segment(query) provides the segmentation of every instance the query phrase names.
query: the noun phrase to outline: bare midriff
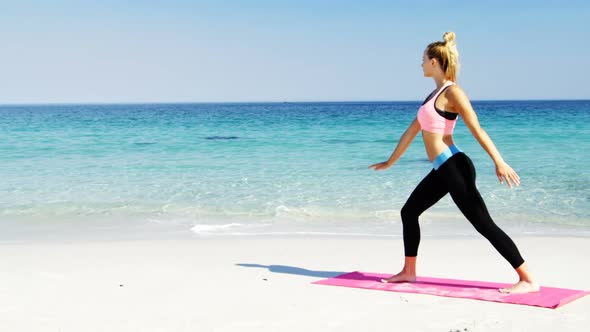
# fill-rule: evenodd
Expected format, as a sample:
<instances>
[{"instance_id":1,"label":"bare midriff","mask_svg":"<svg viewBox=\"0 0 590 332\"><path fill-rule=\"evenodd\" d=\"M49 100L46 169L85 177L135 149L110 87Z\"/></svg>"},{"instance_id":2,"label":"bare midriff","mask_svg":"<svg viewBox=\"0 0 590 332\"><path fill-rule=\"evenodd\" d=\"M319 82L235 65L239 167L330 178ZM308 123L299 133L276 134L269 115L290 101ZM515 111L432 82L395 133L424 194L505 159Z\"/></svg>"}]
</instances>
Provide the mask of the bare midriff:
<instances>
[{"instance_id":1,"label":"bare midriff","mask_svg":"<svg viewBox=\"0 0 590 332\"><path fill-rule=\"evenodd\" d=\"M422 135L424 143L428 158L431 162L441 153L450 146L454 144L452 135L446 135L434 133L422 130Z\"/></svg>"}]
</instances>

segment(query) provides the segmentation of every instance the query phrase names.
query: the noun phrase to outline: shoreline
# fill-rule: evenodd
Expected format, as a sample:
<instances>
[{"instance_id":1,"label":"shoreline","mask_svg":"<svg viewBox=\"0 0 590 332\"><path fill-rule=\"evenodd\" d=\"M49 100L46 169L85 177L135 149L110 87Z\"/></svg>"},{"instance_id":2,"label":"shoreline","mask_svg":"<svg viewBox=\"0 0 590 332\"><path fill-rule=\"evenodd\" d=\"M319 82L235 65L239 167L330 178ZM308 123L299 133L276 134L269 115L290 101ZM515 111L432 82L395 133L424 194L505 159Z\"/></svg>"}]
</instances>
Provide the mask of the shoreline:
<instances>
[{"instance_id":1,"label":"shoreline","mask_svg":"<svg viewBox=\"0 0 590 332\"><path fill-rule=\"evenodd\" d=\"M89 221L82 219L76 221L72 220L61 220L57 223L37 221L33 222L3 221L0 225L0 245L7 243L68 242L85 241L89 242L112 241L170 240L229 239L271 239L276 238L293 239L310 238L333 239L365 239L402 240L402 227L401 222L385 221L369 223L327 223L319 224L312 222L280 221L264 223L241 222L237 220L219 221L200 221L196 224L184 222L174 223L143 221L101 220ZM555 225L523 223L519 224L504 224L498 224L510 237L537 238L569 238L590 239L590 228L579 225ZM455 239L459 240L484 239L467 220L436 220L427 219L420 222L422 239Z\"/></svg>"}]
</instances>

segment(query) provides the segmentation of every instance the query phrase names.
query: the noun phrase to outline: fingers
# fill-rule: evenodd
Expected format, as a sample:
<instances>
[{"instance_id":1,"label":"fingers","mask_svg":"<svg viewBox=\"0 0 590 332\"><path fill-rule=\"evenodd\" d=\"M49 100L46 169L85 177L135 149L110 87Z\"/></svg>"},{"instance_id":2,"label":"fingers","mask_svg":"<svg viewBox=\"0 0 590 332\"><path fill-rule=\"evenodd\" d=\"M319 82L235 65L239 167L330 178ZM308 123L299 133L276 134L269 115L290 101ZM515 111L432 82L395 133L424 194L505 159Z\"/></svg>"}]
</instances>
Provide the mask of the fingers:
<instances>
[{"instance_id":1,"label":"fingers","mask_svg":"<svg viewBox=\"0 0 590 332\"><path fill-rule=\"evenodd\" d=\"M497 170L496 174L501 184L502 183L506 182L506 183L511 189L513 185L515 186L519 186L520 184L520 178L516 172L512 169L509 166L507 169L503 169Z\"/></svg>"},{"instance_id":2,"label":"fingers","mask_svg":"<svg viewBox=\"0 0 590 332\"><path fill-rule=\"evenodd\" d=\"M520 180L520 178L516 172L513 172L513 173L516 178L516 179Z\"/></svg>"},{"instance_id":3,"label":"fingers","mask_svg":"<svg viewBox=\"0 0 590 332\"><path fill-rule=\"evenodd\" d=\"M520 180L517 174L512 172L511 177L516 186L518 186L520 184Z\"/></svg>"},{"instance_id":4,"label":"fingers","mask_svg":"<svg viewBox=\"0 0 590 332\"><path fill-rule=\"evenodd\" d=\"M374 164L368 167L370 170L370 168L374 168L375 171L388 168L388 167L386 163L383 162L381 163Z\"/></svg>"},{"instance_id":5,"label":"fingers","mask_svg":"<svg viewBox=\"0 0 590 332\"><path fill-rule=\"evenodd\" d=\"M518 185L520 184L520 178L516 172L513 172L513 176L514 176Z\"/></svg>"},{"instance_id":6,"label":"fingers","mask_svg":"<svg viewBox=\"0 0 590 332\"><path fill-rule=\"evenodd\" d=\"M512 184L509 176L505 175L504 176L504 177L508 186L510 187L508 188L512 188Z\"/></svg>"},{"instance_id":7,"label":"fingers","mask_svg":"<svg viewBox=\"0 0 590 332\"><path fill-rule=\"evenodd\" d=\"M516 187L517 186L520 184L520 180L517 174L511 169L505 176L506 179L509 184L509 187L512 188L512 181Z\"/></svg>"},{"instance_id":8,"label":"fingers","mask_svg":"<svg viewBox=\"0 0 590 332\"><path fill-rule=\"evenodd\" d=\"M520 180L518 176L514 173L508 173L510 174L502 175L506 182L509 187L512 188L512 185L519 186L520 184ZM500 181L502 182L502 178Z\"/></svg>"}]
</instances>

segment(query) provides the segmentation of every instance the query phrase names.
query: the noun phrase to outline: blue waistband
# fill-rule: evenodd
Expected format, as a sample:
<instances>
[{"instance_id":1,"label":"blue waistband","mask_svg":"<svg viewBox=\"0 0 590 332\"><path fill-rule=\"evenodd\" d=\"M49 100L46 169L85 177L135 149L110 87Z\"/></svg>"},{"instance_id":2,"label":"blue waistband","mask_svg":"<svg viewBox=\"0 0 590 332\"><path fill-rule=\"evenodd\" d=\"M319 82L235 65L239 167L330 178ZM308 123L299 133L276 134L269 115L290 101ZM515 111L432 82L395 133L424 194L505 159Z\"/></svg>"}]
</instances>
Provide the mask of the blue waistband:
<instances>
[{"instance_id":1,"label":"blue waistband","mask_svg":"<svg viewBox=\"0 0 590 332\"><path fill-rule=\"evenodd\" d=\"M447 160L452 156L460 152L463 152L455 145L451 145L441 153L433 160L432 165L433 163L433 168L436 170Z\"/></svg>"}]
</instances>

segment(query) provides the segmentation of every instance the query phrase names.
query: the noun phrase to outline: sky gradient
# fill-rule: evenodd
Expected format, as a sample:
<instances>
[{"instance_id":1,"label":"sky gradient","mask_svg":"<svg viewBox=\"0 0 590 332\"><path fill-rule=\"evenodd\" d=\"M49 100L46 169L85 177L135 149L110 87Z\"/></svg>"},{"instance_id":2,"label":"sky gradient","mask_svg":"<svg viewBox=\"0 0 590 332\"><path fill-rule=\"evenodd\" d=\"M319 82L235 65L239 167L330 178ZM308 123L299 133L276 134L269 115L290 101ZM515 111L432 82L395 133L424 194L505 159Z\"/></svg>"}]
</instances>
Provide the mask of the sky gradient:
<instances>
[{"instance_id":1,"label":"sky gradient","mask_svg":"<svg viewBox=\"0 0 590 332\"><path fill-rule=\"evenodd\" d=\"M204 102L305 101L390 101L423 100L435 86L432 79L423 77L420 65L423 50L428 43L441 39L445 31L455 31L462 67L457 81L472 100L555 99L590 99L590 90L585 83L590 71L584 60L589 53L590 7L587 1L496 1L485 3L470 1L244 1L70 1L58 0L50 2L25 0L2 5L0 13L0 36L4 44L1 53L0 104L28 103Z\"/></svg>"}]
</instances>

